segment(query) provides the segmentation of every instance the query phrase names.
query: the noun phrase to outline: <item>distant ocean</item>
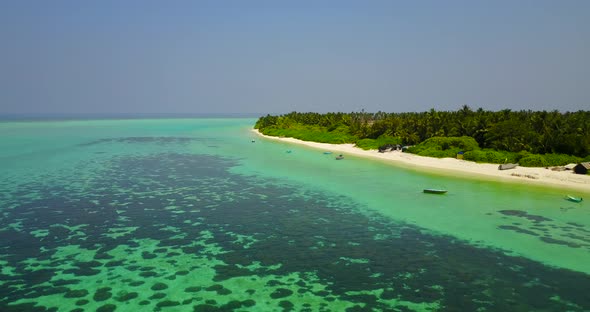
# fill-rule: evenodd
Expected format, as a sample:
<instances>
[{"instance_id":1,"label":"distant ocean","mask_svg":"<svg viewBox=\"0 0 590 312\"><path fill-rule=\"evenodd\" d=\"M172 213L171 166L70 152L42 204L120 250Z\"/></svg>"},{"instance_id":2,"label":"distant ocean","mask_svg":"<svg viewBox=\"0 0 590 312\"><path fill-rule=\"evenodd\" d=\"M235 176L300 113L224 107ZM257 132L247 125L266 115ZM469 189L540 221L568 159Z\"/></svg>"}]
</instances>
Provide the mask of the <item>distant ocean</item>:
<instances>
[{"instance_id":1,"label":"distant ocean","mask_svg":"<svg viewBox=\"0 0 590 312\"><path fill-rule=\"evenodd\" d=\"M590 205L565 201L563 190L436 175L351 156L339 161L323 151L262 139L251 132L255 118L215 118L79 120L75 118L0 122L0 311L433 311L590 311ZM443 195L423 194L423 188L446 188L450 193Z\"/></svg>"}]
</instances>

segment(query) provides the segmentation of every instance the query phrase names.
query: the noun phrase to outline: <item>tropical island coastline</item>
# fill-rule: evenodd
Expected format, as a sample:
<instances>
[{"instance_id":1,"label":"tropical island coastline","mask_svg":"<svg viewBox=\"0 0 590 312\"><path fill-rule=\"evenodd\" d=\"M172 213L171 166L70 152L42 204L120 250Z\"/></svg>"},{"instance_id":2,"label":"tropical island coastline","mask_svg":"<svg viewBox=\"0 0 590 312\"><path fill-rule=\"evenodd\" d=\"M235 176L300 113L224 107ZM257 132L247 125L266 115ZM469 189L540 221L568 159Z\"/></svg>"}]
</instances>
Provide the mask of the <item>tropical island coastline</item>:
<instances>
[{"instance_id":1,"label":"tropical island coastline","mask_svg":"<svg viewBox=\"0 0 590 312\"><path fill-rule=\"evenodd\" d=\"M491 111L482 109L472 110L467 104L455 111L439 111L432 109L422 112L385 113L381 111L374 113L364 111L347 113L341 112L318 113L314 112L293 112L281 115L266 115L259 118L253 128L265 136L347 154L379 159L408 168L455 176L459 174L465 177L517 182L576 190L590 195L590 111L562 112L556 111L509 110Z\"/></svg>"},{"instance_id":2,"label":"tropical island coastline","mask_svg":"<svg viewBox=\"0 0 590 312\"><path fill-rule=\"evenodd\" d=\"M455 176L461 175L469 178L491 180L503 182L522 183L574 191L579 191L587 194L590 193L590 175L581 175L575 174L571 171L554 171L544 167L519 167L509 170L498 170L498 164L481 163L453 158L439 158L422 156L398 151L393 151L381 153L377 150L364 150L351 143L339 144L313 142L287 137L279 137L262 134L258 129L251 129L257 135L268 139L302 145L320 150L378 160L394 165L418 171L426 171L444 175Z\"/></svg>"},{"instance_id":3,"label":"tropical island coastline","mask_svg":"<svg viewBox=\"0 0 590 312\"><path fill-rule=\"evenodd\" d=\"M380 153L376 150L363 150L350 143L342 144L320 143L285 137L276 137L263 134L256 129L251 129L254 133L268 139L302 145L322 150L367 158L383 160L389 163L421 171L435 172L440 174L457 176L459 174L466 177L491 179L497 181L506 181L558 188L569 190L573 190L590 193L590 175L583 175L575 174L571 171L555 171L541 167L517 167L511 170L498 170L498 164L478 163L466 160L451 158L439 158L422 156L396 151Z\"/></svg>"}]
</instances>

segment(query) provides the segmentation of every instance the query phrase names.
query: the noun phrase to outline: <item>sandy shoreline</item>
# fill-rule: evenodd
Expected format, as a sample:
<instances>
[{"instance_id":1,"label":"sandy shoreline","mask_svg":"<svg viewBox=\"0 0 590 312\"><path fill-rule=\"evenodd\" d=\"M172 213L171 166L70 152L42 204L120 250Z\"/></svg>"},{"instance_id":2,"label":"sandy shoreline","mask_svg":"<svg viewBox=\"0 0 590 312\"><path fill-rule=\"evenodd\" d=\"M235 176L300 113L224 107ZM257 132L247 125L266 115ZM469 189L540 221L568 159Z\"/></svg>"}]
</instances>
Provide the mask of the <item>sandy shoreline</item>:
<instances>
[{"instance_id":1,"label":"sandy shoreline","mask_svg":"<svg viewBox=\"0 0 590 312\"><path fill-rule=\"evenodd\" d=\"M498 164L484 164L451 158L439 158L425 157L397 151L381 153L375 150L366 151L356 147L352 144L334 144L311 142L291 138L267 136L262 134L257 130L253 129L256 134L269 139L303 145L327 151L363 157L383 160L394 165L420 170L455 176L460 175L487 179L491 180L544 186L579 191L590 194L590 175L581 175L575 174L571 171L554 171L544 168L519 167L509 170L498 170Z\"/></svg>"}]
</instances>

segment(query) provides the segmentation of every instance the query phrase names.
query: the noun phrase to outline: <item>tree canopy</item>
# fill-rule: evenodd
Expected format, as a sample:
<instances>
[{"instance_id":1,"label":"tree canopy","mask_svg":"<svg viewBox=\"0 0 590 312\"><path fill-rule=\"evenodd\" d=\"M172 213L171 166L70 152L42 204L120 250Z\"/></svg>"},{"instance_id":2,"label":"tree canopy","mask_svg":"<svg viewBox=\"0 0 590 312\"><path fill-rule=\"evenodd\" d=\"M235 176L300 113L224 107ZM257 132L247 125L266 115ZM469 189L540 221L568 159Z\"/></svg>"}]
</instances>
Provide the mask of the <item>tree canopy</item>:
<instances>
[{"instance_id":1,"label":"tree canopy","mask_svg":"<svg viewBox=\"0 0 590 312\"><path fill-rule=\"evenodd\" d=\"M467 156L471 157L475 154L482 155L480 151L491 152L501 152L504 160L508 158L519 160L534 154L543 155L551 155L558 154L571 157L547 156L553 160L548 162L535 160L537 164L589 159L590 151L590 111L565 112L553 111L534 111L528 110L514 111L507 109L499 111L473 110L467 105L456 111L438 111L434 109L424 112L390 113L381 112L371 113L365 111L346 113L327 113L323 114L310 112L305 113L295 112L277 116L267 115L258 119L254 127L265 134L279 136L288 136L310 141L333 143L354 143L364 148L376 148L384 142L396 142L406 145L416 145L433 138L463 138L452 142L459 144L450 148L447 143L447 150L463 149L461 145L467 137L478 145ZM433 146L414 149L417 154L433 148Z\"/></svg>"}]
</instances>

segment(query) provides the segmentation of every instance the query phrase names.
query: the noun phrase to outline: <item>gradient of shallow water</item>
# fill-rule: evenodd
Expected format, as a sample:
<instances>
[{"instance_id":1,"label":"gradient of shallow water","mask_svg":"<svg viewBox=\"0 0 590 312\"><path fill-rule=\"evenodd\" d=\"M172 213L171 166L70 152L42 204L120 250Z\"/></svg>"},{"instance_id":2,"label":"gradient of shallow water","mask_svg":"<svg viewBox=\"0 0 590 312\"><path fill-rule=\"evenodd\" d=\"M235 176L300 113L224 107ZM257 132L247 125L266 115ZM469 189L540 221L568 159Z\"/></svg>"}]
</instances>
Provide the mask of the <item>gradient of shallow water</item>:
<instances>
[{"instance_id":1,"label":"gradient of shallow water","mask_svg":"<svg viewBox=\"0 0 590 312\"><path fill-rule=\"evenodd\" d=\"M564 191L430 175L350 156L339 162L320 151L258 138L249 131L255 119L176 119L172 120L125 120L0 123L0 311L351 311L582 311L590 309L590 297L585 293L590 286L590 206L563 201ZM445 197L420 193L425 187L444 187L450 191Z\"/></svg>"}]
</instances>

